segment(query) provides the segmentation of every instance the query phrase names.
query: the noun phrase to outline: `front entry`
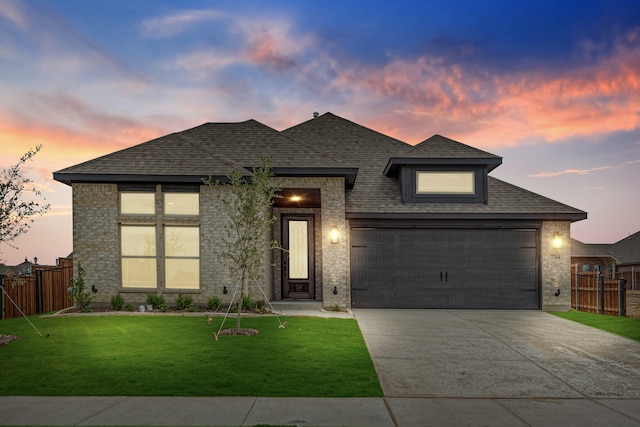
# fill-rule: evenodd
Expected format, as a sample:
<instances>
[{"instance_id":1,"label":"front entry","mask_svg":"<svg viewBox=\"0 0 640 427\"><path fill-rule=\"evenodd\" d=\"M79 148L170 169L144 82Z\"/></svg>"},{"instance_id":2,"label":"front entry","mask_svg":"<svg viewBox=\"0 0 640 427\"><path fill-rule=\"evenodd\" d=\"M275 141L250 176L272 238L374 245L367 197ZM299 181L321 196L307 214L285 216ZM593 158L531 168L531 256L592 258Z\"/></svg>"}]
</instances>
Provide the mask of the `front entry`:
<instances>
[{"instance_id":1,"label":"front entry","mask_svg":"<svg viewBox=\"0 0 640 427\"><path fill-rule=\"evenodd\" d=\"M282 291L284 299L313 299L315 287L314 220L314 215L282 215L282 240L284 248L282 267L283 287Z\"/></svg>"}]
</instances>

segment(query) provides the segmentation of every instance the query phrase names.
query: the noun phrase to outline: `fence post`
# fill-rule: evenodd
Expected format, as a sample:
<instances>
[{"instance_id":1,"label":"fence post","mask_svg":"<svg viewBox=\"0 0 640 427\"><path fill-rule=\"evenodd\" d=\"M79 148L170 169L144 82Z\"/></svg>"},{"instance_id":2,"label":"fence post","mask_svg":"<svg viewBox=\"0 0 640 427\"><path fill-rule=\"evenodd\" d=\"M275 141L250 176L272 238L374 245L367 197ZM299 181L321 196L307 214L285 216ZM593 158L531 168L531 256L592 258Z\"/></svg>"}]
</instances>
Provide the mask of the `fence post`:
<instances>
[{"instance_id":1,"label":"fence post","mask_svg":"<svg viewBox=\"0 0 640 427\"><path fill-rule=\"evenodd\" d=\"M599 292L598 299L599 311L602 315L603 314L605 313L605 309L604 304L605 306L604 290L605 292L604 283L604 275L599 274L598 277L598 288Z\"/></svg>"},{"instance_id":2,"label":"fence post","mask_svg":"<svg viewBox=\"0 0 640 427\"><path fill-rule=\"evenodd\" d=\"M578 264L575 264L574 274L575 294L575 307L576 311L579 311L579 289L578 291L579 285Z\"/></svg>"},{"instance_id":3,"label":"fence post","mask_svg":"<svg viewBox=\"0 0 640 427\"><path fill-rule=\"evenodd\" d=\"M38 269L35 272L35 287L36 309L36 313L39 314L43 313L43 291L42 274L42 270Z\"/></svg>"},{"instance_id":4,"label":"fence post","mask_svg":"<svg viewBox=\"0 0 640 427\"><path fill-rule=\"evenodd\" d=\"M6 299L3 291L4 287L4 279L7 277L3 274L1 275L0 276L0 285L1 289L0 290L0 308L1 312L0 315L0 319L5 319L6 315L5 310L5 303Z\"/></svg>"},{"instance_id":5,"label":"fence post","mask_svg":"<svg viewBox=\"0 0 640 427\"><path fill-rule=\"evenodd\" d=\"M626 290L625 285L626 279L620 278L618 281L618 316L626 316Z\"/></svg>"}]
</instances>

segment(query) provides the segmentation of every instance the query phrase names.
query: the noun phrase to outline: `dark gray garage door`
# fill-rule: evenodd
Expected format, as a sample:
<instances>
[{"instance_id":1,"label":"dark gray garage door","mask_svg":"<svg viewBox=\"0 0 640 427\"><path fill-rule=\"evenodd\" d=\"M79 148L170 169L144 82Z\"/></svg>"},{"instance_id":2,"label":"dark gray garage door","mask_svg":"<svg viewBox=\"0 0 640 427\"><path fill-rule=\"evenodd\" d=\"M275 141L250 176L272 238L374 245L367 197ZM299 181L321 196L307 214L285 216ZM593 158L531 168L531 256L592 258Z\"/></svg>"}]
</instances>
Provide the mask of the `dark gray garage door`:
<instances>
[{"instance_id":1,"label":"dark gray garage door","mask_svg":"<svg viewBox=\"0 0 640 427\"><path fill-rule=\"evenodd\" d=\"M352 304L354 308L475 308L498 309L539 309L539 267L536 229L410 229L388 228L351 228L351 278Z\"/></svg>"}]
</instances>

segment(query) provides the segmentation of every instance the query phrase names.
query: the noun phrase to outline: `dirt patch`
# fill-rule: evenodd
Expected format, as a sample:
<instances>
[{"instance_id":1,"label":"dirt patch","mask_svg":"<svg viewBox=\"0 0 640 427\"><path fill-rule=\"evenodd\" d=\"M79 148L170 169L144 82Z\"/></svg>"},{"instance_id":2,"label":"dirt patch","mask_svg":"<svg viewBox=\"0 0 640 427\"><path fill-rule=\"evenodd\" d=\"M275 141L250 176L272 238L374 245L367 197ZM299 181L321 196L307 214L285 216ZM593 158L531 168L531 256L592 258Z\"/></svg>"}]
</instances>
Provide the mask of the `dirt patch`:
<instances>
[{"instance_id":1,"label":"dirt patch","mask_svg":"<svg viewBox=\"0 0 640 427\"><path fill-rule=\"evenodd\" d=\"M0 334L0 346L9 344L10 343L15 340L19 339L19 337L17 336L8 335Z\"/></svg>"}]
</instances>

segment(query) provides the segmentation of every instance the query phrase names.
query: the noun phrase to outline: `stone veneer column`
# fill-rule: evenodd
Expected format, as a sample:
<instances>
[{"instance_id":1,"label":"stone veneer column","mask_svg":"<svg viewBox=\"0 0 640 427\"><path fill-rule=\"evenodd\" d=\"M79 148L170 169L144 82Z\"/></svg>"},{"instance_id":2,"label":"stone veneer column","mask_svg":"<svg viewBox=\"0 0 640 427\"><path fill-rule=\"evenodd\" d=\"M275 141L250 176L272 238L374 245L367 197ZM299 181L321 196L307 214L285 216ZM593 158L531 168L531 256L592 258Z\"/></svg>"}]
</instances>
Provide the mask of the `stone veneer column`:
<instances>
[{"instance_id":1,"label":"stone veneer column","mask_svg":"<svg viewBox=\"0 0 640 427\"><path fill-rule=\"evenodd\" d=\"M98 289L93 301L97 303L109 303L111 296L117 293L120 285L119 276L119 269L118 193L116 184L72 184L73 212L73 255L74 275L77 275L77 268L80 263L85 271L85 284L89 290L93 285Z\"/></svg>"},{"instance_id":2,"label":"stone veneer column","mask_svg":"<svg viewBox=\"0 0 640 427\"><path fill-rule=\"evenodd\" d=\"M570 221L544 221L541 230L541 249L542 269L541 274L542 290L541 288L542 308L545 311L568 311L571 307L571 270L570 272L571 260ZM553 240L556 233L562 238L562 249L553 248ZM556 296L557 290L560 290L560 294Z\"/></svg>"}]
</instances>

